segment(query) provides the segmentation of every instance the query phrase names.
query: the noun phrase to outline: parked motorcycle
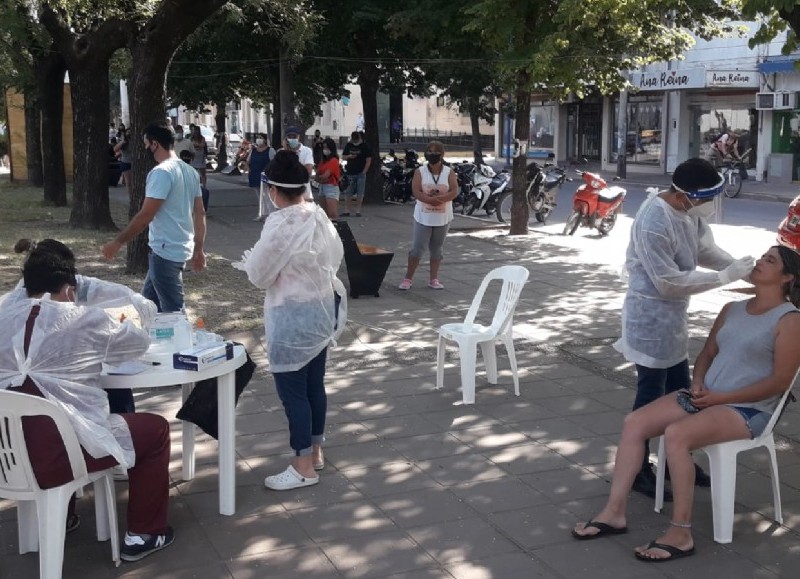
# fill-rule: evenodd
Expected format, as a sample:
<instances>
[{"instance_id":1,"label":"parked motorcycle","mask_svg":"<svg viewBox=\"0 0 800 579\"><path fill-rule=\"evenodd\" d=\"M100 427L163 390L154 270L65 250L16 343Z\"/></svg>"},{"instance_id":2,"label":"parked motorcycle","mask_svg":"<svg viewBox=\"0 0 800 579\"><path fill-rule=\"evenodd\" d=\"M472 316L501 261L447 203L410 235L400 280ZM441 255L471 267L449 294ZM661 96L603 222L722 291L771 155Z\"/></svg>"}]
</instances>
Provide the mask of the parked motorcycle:
<instances>
[{"instance_id":1,"label":"parked motorcycle","mask_svg":"<svg viewBox=\"0 0 800 579\"><path fill-rule=\"evenodd\" d=\"M500 197L507 188L511 179L511 174L504 170L497 174L489 165L484 164L479 166L472 172L467 196L465 201L466 213L472 216L478 209L483 209L487 215L491 215L496 211Z\"/></svg>"},{"instance_id":2,"label":"parked motorcycle","mask_svg":"<svg viewBox=\"0 0 800 579\"><path fill-rule=\"evenodd\" d=\"M612 230L616 222L618 214L621 210L623 201L626 195L626 189L616 186L608 187L607 182L597 174L586 171L576 170L582 176L584 183L576 191L573 198L573 211L568 219L564 229L564 235L573 235L579 226L595 228L605 237Z\"/></svg>"},{"instance_id":3,"label":"parked motorcycle","mask_svg":"<svg viewBox=\"0 0 800 579\"><path fill-rule=\"evenodd\" d=\"M383 197L385 202L405 203L413 199L412 188L412 181L415 170L420 166L417 153L410 149L405 152L405 159L401 160L394 157L385 157L381 169L384 178L383 191Z\"/></svg>"},{"instance_id":4,"label":"parked motorcycle","mask_svg":"<svg viewBox=\"0 0 800 579\"><path fill-rule=\"evenodd\" d=\"M472 185L472 175L478 169L476 164L465 161L460 163L454 163L450 168L455 172L458 188L458 195L452 200L453 204L454 210L459 210L463 215L466 211L467 207L467 201Z\"/></svg>"},{"instance_id":5,"label":"parked motorcycle","mask_svg":"<svg viewBox=\"0 0 800 579\"><path fill-rule=\"evenodd\" d=\"M562 186L567 181L572 181L567 176L567 171L550 162L546 162L543 167L534 162L527 167L527 176L528 186L526 192L526 199L530 210L538 222L545 223L556 205L556 197ZM513 191L507 190L501 198L498 204L497 219L502 223L510 222Z\"/></svg>"}]
</instances>

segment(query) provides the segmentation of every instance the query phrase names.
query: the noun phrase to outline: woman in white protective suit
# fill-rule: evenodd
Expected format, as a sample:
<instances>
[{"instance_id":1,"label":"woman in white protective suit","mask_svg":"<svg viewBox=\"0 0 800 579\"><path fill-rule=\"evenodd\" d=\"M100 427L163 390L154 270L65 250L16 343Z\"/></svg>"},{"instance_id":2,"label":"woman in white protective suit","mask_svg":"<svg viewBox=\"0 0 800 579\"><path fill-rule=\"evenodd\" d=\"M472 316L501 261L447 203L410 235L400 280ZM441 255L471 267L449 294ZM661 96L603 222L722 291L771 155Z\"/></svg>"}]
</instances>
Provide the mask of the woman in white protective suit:
<instances>
[{"instance_id":1,"label":"woman in white protective suit","mask_svg":"<svg viewBox=\"0 0 800 579\"><path fill-rule=\"evenodd\" d=\"M99 386L102 363L115 364L141 356L149 346L149 334L127 321L120 324L100 308L76 305L77 284L74 263L64 256L70 250L58 242L50 240L51 247L33 249L23 265L23 278L26 295L22 300L15 294L0 300L0 324L7 339L0 341L0 388L45 398L57 404L66 414L85 453L88 472L103 470L118 464L129 470L128 528L121 553L122 560L136 561L172 543L175 534L166 523L169 494L168 468L170 448L169 425L162 417L152 414L110 414L106 394ZM38 484L44 489L64 485L72 476L64 446L53 423L42 417L30 417L22 421L26 444ZM56 520L66 520L67 531L77 528L80 519L74 514L74 498L66 512L53 514Z\"/></svg>"},{"instance_id":2,"label":"woman in white protective suit","mask_svg":"<svg viewBox=\"0 0 800 579\"><path fill-rule=\"evenodd\" d=\"M76 286L75 303L107 309L133 306L138 313L142 327L148 327L157 312L156 304L124 285L76 274ZM75 266L75 256L69 248L56 240L45 239L37 243L29 239L21 239L14 245L15 252L20 253L29 252L36 248L40 251L51 252ZM135 405L131 389L116 389L107 391L110 413L135 413ZM0 297L0 301L27 299L24 283L21 279L15 289L4 296Z\"/></svg>"},{"instance_id":3,"label":"woman in white protective suit","mask_svg":"<svg viewBox=\"0 0 800 579\"><path fill-rule=\"evenodd\" d=\"M628 277L628 287L622 311L622 337L614 346L637 370L637 392L633 411L664 395L689 386L687 310L690 296L722 286L744 277L752 270L754 259L748 256L737 260L716 245L707 220L714 210L712 201L723 190L724 180L711 164L696 157L681 163L674 172L672 185L669 189L650 196L641 206L633 223L625 264ZM649 461L649 446L646 441L643 465L633 485L633 489L651 497L655 495L655 476ZM700 486L710 486L708 476L698 468L696 483ZM697 267L704 267L715 271L697 271ZM666 501L671 498L669 493L665 493Z\"/></svg>"},{"instance_id":4,"label":"woman in white protective suit","mask_svg":"<svg viewBox=\"0 0 800 579\"><path fill-rule=\"evenodd\" d=\"M346 317L343 287L336 274L343 256L342 243L324 211L316 205L304 201L305 185L309 179L308 171L291 151L279 151L267 169L270 200L278 210L271 213L266 220L259 240L235 267L245 270L251 283L266 291L264 310L265 335L270 368L289 423L290 445L295 455L291 465L281 473L266 477L265 487L275 490L287 490L317 484L320 477L314 472L324 469L323 445L327 405L324 379L327 347L343 329Z\"/></svg>"}]
</instances>

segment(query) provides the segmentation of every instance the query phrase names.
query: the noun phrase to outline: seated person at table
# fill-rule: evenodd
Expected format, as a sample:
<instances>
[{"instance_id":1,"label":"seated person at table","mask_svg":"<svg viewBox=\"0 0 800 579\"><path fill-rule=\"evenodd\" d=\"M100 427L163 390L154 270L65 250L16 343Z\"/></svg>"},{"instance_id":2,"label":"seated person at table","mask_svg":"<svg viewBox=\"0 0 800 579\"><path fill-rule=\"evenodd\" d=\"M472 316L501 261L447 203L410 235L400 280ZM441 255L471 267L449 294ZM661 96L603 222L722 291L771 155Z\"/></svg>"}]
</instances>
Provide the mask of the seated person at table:
<instances>
[{"instance_id":1,"label":"seated person at table","mask_svg":"<svg viewBox=\"0 0 800 579\"><path fill-rule=\"evenodd\" d=\"M106 309L132 306L136 309L142 327L148 327L157 312L156 304L124 285L86 276L76 275L76 288L75 303ZM16 253L30 252L37 247L39 252L46 251L63 259L74 267L75 257L72 251L62 243L52 239L45 239L37 243L29 239L21 239L13 246ZM118 414L135 412L135 405L131 389L116 389L107 391L109 402L110 412ZM23 300L28 298L22 278L15 289L0 298L0 304L10 300Z\"/></svg>"},{"instance_id":2,"label":"seated person at table","mask_svg":"<svg viewBox=\"0 0 800 579\"><path fill-rule=\"evenodd\" d=\"M4 328L6 339L0 341L0 388L43 397L57 404L67 415L83 448L88 470L92 472L120 465L129 469L128 527L121 553L122 560L136 561L173 543L175 532L166 524L169 490L168 466L170 450L169 425L162 417L150 413L110 415L106 395L100 387L101 363L116 364L141 356L149 347L149 335L129 322L118 323L100 308L76 305L77 281L73 263L50 249L33 248L23 267L23 278L27 299L0 299L0 327ZM66 484L72 477L64 446L54 425L46 417L28 417L22 420L25 440L39 487L46 489ZM77 529L80 519L74 514L74 497L68 512L67 530Z\"/></svg>"},{"instance_id":3,"label":"seated person at table","mask_svg":"<svg viewBox=\"0 0 800 579\"><path fill-rule=\"evenodd\" d=\"M610 495L604 508L589 522L577 524L571 532L576 539L584 540L625 533L627 529L626 509L628 495L643 458L644 440L664 434L667 464L670 473L674 504L671 524L659 538L634 550L638 559L650 562L683 557L695 553L691 527L695 471L690 452L712 444L757 437L764 431L782 395L791 384L800 363L800 312L796 309L800 301L800 255L788 248L775 245L757 261L749 277L755 288L755 297L725 305L716 320L702 350L696 360L690 389L671 393L629 414L626 418L617 453Z\"/></svg>"}]
</instances>

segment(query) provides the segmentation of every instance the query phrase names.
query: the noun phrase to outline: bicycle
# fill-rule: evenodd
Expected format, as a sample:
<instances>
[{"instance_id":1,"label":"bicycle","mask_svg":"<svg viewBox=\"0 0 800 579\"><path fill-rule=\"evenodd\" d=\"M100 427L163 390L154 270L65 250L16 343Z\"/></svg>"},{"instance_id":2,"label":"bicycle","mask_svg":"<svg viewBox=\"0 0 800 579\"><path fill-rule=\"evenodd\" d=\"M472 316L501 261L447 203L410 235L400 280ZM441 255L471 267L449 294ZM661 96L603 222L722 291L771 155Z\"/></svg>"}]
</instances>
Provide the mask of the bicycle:
<instances>
[{"instance_id":1,"label":"bicycle","mask_svg":"<svg viewBox=\"0 0 800 579\"><path fill-rule=\"evenodd\" d=\"M742 181L741 172L746 169L745 161L747 156L753 151L751 147L737 160L727 161L724 165L721 174L724 180L724 193L726 197L733 198L737 196L741 190L742 186Z\"/></svg>"}]
</instances>

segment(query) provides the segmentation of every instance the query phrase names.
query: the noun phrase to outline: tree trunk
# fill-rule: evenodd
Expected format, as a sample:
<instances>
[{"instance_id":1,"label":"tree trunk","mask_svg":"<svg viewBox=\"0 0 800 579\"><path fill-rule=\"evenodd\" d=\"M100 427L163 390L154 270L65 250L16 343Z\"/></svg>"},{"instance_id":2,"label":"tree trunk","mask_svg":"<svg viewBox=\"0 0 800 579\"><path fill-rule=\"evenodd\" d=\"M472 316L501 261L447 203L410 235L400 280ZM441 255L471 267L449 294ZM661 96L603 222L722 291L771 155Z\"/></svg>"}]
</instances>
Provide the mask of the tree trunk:
<instances>
[{"instance_id":1,"label":"tree trunk","mask_svg":"<svg viewBox=\"0 0 800 579\"><path fill-rule=\"evenodd\" d=\"M216 172L222 171L228 164L226 114L226 102L218 102L215 104L216 108L215 122L217 136L218 134L217 145L218 150L217 157L217 163Z\"/></svg>"},{"instance_id":2,"label":"tree trunk","mask_svg":"<svg viewBox=\"0 0 800 579\"><path fill-rule=\"evenodd\" d=\"M517 75L517 85L515 89L515 122L514 137L521 146L521 154L513 160L512 176L513 192L509 235L524 235L528 233L529 208L525 197L527 184L526 172L527 164L527 145L529 141L530 129L529 119L531 102L528 73L520 70Z\"/></svg>"},{"instance_id":3,"label":"tree trunk","mask_svg":"<svg viewBox=\"0 0 800 579\"><path fill-rule=\"evenodd\" d=\"M483 164L483 155L482 151L479 116L477 99L470 99L469 113L470 117L474 159L475 163L479 165Z\"/></svg>"},{"instance_id":4,"label":"tree trunk","mask_svg":"<svg viewBox=\"0 0 800 579\"><path fill-rule=\"evenodd\" d=\"M66 182L63 141L63 129L64 80L66 69L66 65L61 55L53 52L37 62L36 72L38 89L41 105L42 139L42 157L44 188L44 204L62 207L67 206Z\"/></svg>"},{"instance_id":5,"label":"tree trunk","mask_svg":"<svg viewBox=\"0 0 800 579\"><path fill-rule=\"evenodd\" d=\"M159 53L145 45L138 45L134 53L134 62L141 63L133 71L128 86L130 101L132 105L130 111L130 128L132 143L139 143L145 127L151 122L164 118L165 102L166 64L158 64L154 62L160 59ZM142 146L130 147L132 158L132 169L129 175L131 179L131 196L129 208L129 218L133 217L140 209L144 200L146 178L149 171L155 166L155 162L146 152ZM126 268L129 273L145 273L148 268L148 257L149 251L147 229L127 244ZM163 72L160 76L154 73L160 65Z\"/></svg>"},{"instance_id":6,"label":"tree trunk","mask_svg":"<svg viewBox=\"0 0 800 579\"><path fill-rule=\"evenodd\" d=\"M299 125L297 116L296 105L294 98L294 76L290 61L286 57L284 49L282 49L279 67L280 80L279 78L281 122L280 124L281 136L285 134L285 129L290 126L295 126Z\"/></svg>"},{"instance_id":7,"label":"tree trunk","mask_svg":"<svg viewBox=\"0 0 800 579\"><path fill-rule=\"evenodd\" d=\"M73 67L70 71L70 80L73 98L73 144L74 150L73 201L70 223L73 227L115 231L116 227L111 217L109 202L109 157L108 153L109 101L109 79L108 62L92 59L83 62L81 67Z\"/></svg>"},{"instance_id":8,"label":"tree trunk","mask_svg":"<svg viewBox=\"0 0 800 579\"><path fill-rule=\"evenodd\" d=\"M43 175L41 141L41 129L40 106L39 100L35 90L30 89L25 91L24 96L25 135L26 143L26 161L28 177L28 182L31 186L40 187L43 185Z\"/></svg>"},{"instance_id":9,"label":"tree trunk","mask_svg":"<svg viewBox=\"0 0 800 579\"><path fill-rule=\"evenodd\" d=\"M378 84L378 72L373 65L365 65L359 75L358 83L361 89L362 102L365 124L365 132L364 139L373 153L372 162L366 177L365 200L378 202L382 200L382 188L380 168L381 164L379 146L377 98Z\"/></svg>"}]
</instances>

